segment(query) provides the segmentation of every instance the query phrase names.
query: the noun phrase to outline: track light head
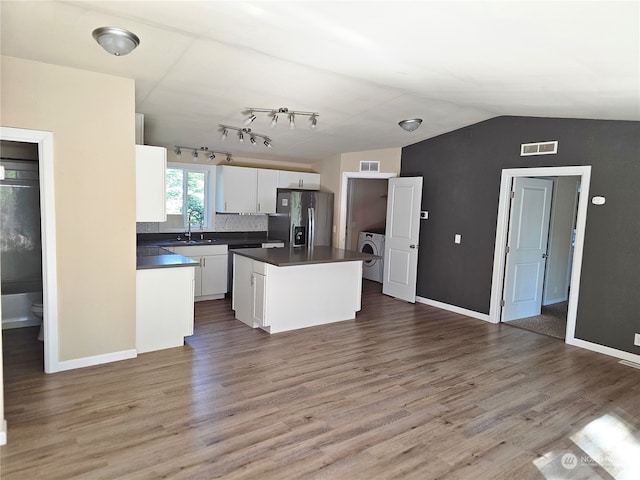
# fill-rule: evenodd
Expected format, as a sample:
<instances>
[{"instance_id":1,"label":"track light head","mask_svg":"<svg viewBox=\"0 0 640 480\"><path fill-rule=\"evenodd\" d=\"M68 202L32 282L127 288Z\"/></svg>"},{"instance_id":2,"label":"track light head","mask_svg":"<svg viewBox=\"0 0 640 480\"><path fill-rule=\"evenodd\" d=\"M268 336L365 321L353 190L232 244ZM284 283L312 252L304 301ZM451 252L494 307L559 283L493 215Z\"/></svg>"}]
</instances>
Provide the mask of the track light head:
<instances>
[{"instance_id":1,"label":"track light head","mask_svg":"<svg viewBox=\"0 0 640 480\"><path fill-rule=\"evenodd\" d=\"M256 118L255 114L252 113L252 111L250 111L250 115L244 122L245 125L248 125L252 123Z\"/></svg>"},{"instance_id":2,"label":"track light head","mask_svg":"<svg viewBox=\"0 0 640 480\"><path fill-rule=\"evenodd\" d=\"M196 162L198 161L198 151L194 149L193 152L193 161Z\"/></svg>"},{"instance_id":3,"label":"track light head","mask_svg":"<svg viewBox=\"0 0 640 480\"><path fill-rule=\"evenodd\" d=\"M178 158L182 157L181 156L181 151L180 147L176 147L175 149L175 153Z\"/></svg>"},{"instance_id":4,"label":"track light head","mask_svg":"<svg viewBox=\"0 0 640 480\"><path fill-rule=\"evenodd\" d=\"M314 114L310 117L310 128L315 129L317 126L317 116L318 115Z\"/></svg>"},{"instance_id":5,"label":"track light head","mask_svg":"<svg viewBox=\"0 0 640 480\"><path fill-rule=\"evenodd\" d=\"M272 146L269 139L267 139L269 138L265 139L264 144L267 148L271 148Z\"/></svg>"},{"instance_id":6,"label":"track light head","mask_svg":"<svg viewBox=\"0 0 640 480\"><path fill-rule=\"evenodd\" d=\"M278 118L278 114L276 113L275 112L272 116L272 119L270 125L273 128L275 128L277 125Z\"/></svg>"},{"instance_id":7,"label":"track light head","mask_svg":"<svg viewBox=\"0 0 640 480\"><path fill-rule=\"evenodd\" d=\"M292 113L290 113L288 119L289 117L289 128L291 129L295 129L295 115Z\"/></svg>"},{"instance_id":8,"label":"track light head","mask_svg":"<svg viewBox=\"0 0 640 480\"><path fill-rule=\"evenodd\" d=\"M254 136L251 136L250 139L251 144L254 146L256 145L256 141Z\"/></svg>"},{"instance_id":9,"label":"track light head","mask_svg":"<svg viewBox=\"0 0 640 480\"><path fill-rule=\"evenodd\" d=\"M209 160L213 161L215 159L215 155L214 153L210 153L209 156Z\"/></svg>"},{"instance_id":10,"label":"track light head","mask_svg":"<svg viewBox=\"0 0 640 480\"><path fill-rule=\"evenodd\" d=\"M242 131L238 131L238 137L239 143L243 143L244 141L244 136Z\"/></svg>"}]
</instances>

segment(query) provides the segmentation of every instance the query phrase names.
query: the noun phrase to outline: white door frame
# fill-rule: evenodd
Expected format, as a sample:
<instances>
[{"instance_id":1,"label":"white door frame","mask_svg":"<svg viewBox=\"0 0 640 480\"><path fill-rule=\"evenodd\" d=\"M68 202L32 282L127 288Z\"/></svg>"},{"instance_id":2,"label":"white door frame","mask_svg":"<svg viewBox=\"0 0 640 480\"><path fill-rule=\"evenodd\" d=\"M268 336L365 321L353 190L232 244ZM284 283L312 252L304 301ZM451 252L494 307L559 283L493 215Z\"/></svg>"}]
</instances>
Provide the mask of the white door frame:
<instances>
[{"instance_id":1,"label":"white door frame","mask_svg":"<svg viewBox=\"0 0 640 480\"><path fill-rule=\"evenodd\" d=\"M640 355L633 354L587 341L575 338L576 317L579 294L580 279L588 202L590 197L590 186L591 166L563 166L561 167L542 167L507 169L502 170L497 223L489 318L490 323L499 323L501 310L500 304L503 290L507 234L509 215L510 193L513 178L521 176L532 177L565 176L579 176L581 180L580 194L576 222L576 230L575 247L571 271L570 293L568 302L567 325L565 343L640 364Z\"/></svg>"},{"instance_id":2,"label":"white door frame","mask_svg":"<svg viewBox=\"0 0 640 480\"><path fill-rule=\"evenodd\" d=\"M346 216L347 204L347 200L348 180L352 178L381 179L387 179L396 177L399 175L395 173L365 172L343 172L342 175L341 188L340 207L339 214L341 221L338 227L339 232L338 239L338 248L346 248L346 224L347 220Z\"/></svg>"},{"instance_id":3,"label":"white door frame","mask_svg":"<svg viewBox=\"0 0 640 480\"><path fill-rule=\"evenodd\" d=\"M53 132L4 127L0 127L0 139L10 141L33 143L38 143L41 220L42 258L43 280L43 299L44 317L43 321L44 341L44 369L47 374L59 371L58 327L58 303L57 280L55 200L54 189L54 161Z\"/></svg>"}]
</instances>

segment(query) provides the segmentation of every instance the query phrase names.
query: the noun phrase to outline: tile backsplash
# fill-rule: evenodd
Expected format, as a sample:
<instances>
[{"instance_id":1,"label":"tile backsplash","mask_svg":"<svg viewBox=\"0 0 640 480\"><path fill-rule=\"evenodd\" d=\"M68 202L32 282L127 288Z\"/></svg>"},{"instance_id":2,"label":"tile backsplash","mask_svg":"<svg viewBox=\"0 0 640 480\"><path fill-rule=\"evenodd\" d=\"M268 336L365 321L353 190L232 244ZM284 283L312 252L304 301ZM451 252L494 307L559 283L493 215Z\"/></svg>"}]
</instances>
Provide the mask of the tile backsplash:
<instances>
[{"instance_id":1,"label":"tile backsplash","mask_svg":"<svg viewBox=\"0 0 640 480\"><path fill-rule=\"evenodd\" d=\"M214 223L212 231L219 232L237 232L260 231L268 231L268 217L265 215L244 215L222 214L218 214L214 216ZM159 222L137 222L136 227L136 233L160 233Z\"/></svg>"}]
</instances>

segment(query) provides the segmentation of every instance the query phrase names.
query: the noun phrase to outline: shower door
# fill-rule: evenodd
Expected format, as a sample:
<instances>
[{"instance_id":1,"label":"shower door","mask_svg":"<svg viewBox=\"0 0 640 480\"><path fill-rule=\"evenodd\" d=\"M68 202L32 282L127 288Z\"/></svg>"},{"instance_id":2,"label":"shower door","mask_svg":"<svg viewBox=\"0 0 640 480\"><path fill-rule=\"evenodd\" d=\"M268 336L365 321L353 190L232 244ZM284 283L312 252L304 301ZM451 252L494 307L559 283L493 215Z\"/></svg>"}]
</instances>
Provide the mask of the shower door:
<instances>
[{"instance_id":1,"label":"shower door","mask_svg":"<svg viewBox=\"0 0 640 480\"><path fill-rule=\"evenodd\" d=\"M3 294L34 292L42 291L42 265L40 203L38 165L36 161L2 160L0 162L5 168L5 179L0 181L0 235L1 289Z\"/></svg>"}]
</instances>

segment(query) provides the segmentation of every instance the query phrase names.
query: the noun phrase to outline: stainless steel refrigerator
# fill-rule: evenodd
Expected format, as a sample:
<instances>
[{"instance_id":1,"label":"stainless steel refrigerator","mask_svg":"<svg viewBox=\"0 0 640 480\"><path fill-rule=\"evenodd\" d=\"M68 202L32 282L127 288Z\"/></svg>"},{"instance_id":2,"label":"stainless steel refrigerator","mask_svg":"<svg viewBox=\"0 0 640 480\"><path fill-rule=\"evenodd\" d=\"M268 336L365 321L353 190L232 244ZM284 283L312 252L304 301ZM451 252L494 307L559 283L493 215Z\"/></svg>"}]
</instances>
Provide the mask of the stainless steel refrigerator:
<instances>
[{"instance_id":1,"label":"stainless steel refrigerator","mask_svg":"<svg viewBox=\"0 0 640 480\"><path fill-rule=\"evenodd\" d=\"M333 193L305 190L277 189L277 200L276 215L269 215L268 226L268 234L270 239L277 239L285 242L285 246L297 248L311 248L315 246L332 246L333 214Z\"/></svg>"}]
</instances>

